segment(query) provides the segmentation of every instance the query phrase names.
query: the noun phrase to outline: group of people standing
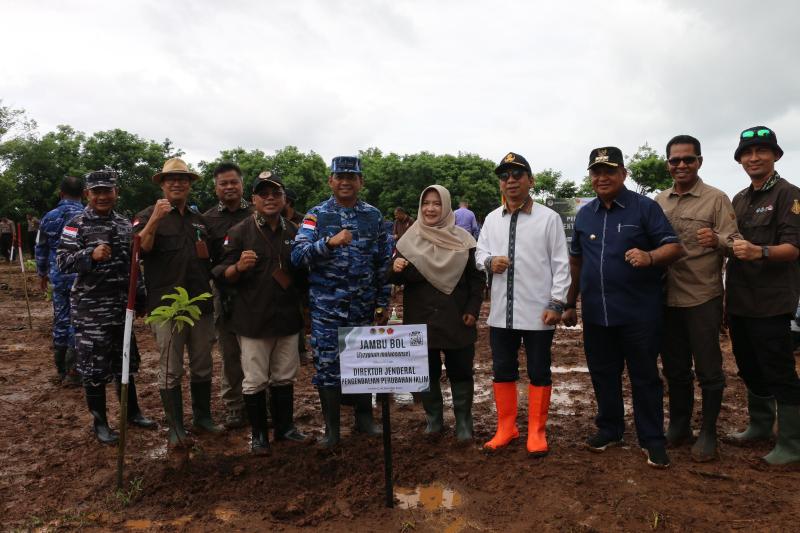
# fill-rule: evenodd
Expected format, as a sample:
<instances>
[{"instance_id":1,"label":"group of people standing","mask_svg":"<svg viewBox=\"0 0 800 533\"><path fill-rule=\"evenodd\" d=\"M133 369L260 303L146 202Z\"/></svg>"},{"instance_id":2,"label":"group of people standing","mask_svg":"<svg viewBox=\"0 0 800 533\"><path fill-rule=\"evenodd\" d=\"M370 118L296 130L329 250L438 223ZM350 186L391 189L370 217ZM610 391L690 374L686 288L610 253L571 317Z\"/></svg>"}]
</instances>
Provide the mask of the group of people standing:
<instances>
[{"instance_id":1,"label":"group of people standing","mask_svg":"<svg viewBox=\"0 0 800 533\"><path fill-rule=\"evenodd\" d=\"M479 229L464 211L454 213L449 190L435 183L421 191L416 221L403 211L388 229L378 209L358 199L365 180L358 157L335 157L328 180L332 196L303 215L293 211L292 196L279 175L265 170L254 181L249 202L244 198L242 174L238 166L224 162L213 171L219 204L202 215L186 203L196 175L179 159L170 159L154 177L164 197L129 221L113 212L117 191L114 171L91 172L86 179L87 208L80 206L78 185L65 180L62 203L46 217L65 221L56 247L51 245L50 273L44 260L39 269L53 281L70 275L76 368L82 379L97 436L103 443L116 441L105 416L105 384L118 379L132 235L140 235L143 279L139 311L150 313L178 286L193 296L213 291L214 301L199 301L200 315L192 316L193 326L177 330L172 322L152 326L160 353L158 384L173 446L190 441L183 424L182 376L184 351L188 352L193 428L214 433L222 430L211 417L211 346L218 340L223 362L222 396L228 410L227 427L251 424L253 454L269 453L268 403L275 440L306 441L293 422L294 386L304 342L304 306L309 307L314 374L326 430L320 446L339 445L341 405L353 406L355 431L376 436L371 394L342 395L337 328L387 323L391 284L403 285L404 323L428 325L430 389L422 395L427 434L443 434L442 355L452 391L456 440L472 441L473 363L483 291L490 277L491 305L488 319L497 421L496 435L482 446L492 452L517 440L519 349L524 346L529 381L526 449L535 458L549 453L546 429L552 388L551 349L556 324L577 325L579 296L586 357L598 405L597 432L586 440L587 449L598 452L621 442L624 430L622 371L628 366L638 441L652 467L668 467L667 449L691 440L695 372L702 390L702 426L691 455L697 462L717 458L717 421L725 382L718 338L725 300L735 358L749 393L750 426L732 439L742 442L771 438L777 415L778 443L765 459L773 465L800 461L800 382L795 371L788 320L800 296L800 190L779 177L773 166L783 154L771 129L757 126L741 133L735 155L752 182L731 201L697 176L702 163L699 140L680 135L667 143L667 162L675 184L654 200L626 189L624 159L618 147L597 148L590 152L588 169L597 197L579 211L569 246L559 214L532 200L533 172L524 156L511 152L495 168L503 200ZM57 348L72 346L69 328L53 337L59 374L71 372ZM128 414L133 425L155 427L137 408L135 387L131 385ZM663 387L657 363L660 353L669 393L669 429L664 434ZM132 342L132 373L139 357Z\"/></svg>"}]
</instances>

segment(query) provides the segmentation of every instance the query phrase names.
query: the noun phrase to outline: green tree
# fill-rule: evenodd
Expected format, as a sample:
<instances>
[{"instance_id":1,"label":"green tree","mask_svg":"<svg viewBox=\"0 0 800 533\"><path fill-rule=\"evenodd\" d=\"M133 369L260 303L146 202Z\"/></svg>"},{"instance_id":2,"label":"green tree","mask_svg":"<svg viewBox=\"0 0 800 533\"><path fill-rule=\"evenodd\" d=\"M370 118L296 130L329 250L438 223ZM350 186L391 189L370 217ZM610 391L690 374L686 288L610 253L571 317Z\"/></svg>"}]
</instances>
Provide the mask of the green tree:
<instances>
[{"instance_id":1,"label":"green tree","mask_svg":"<svg viewBox=\"0 0 800 533\"><path fill-rule=\"evenodd\" d=\"M646 143L640 147L634 155L628 159L627 167L629 171L630 178L637 184L637 192L644 194L655 193L672 186L672 179L667 169L665 158L661 156L651 147Z\"/></svg>"},{"instance_id":2,"label":"green tree","mask_svg":"<svg viewBox=\"0 0 800 533\"><path fill-rule=\"evenodd\" d=\"M576 197L592 197L596 195L591 183L591 177L587 175L583 179L580 186L576 192Z\"/></svg>"}]
</instances>

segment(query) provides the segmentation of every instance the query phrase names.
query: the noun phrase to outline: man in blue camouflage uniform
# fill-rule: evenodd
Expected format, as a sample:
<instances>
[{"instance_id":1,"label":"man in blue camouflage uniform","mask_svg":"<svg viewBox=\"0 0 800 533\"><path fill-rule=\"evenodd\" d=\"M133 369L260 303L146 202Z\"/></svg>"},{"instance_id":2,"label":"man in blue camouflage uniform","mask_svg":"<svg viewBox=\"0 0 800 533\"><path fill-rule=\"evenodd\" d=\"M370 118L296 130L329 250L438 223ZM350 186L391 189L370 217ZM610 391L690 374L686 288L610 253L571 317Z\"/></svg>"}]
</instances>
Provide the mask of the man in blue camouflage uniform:
<instances>
[{"instance_id":1,"label":"man in blue camouflage uniform","mask_svg":"<svg viewBox=\"0 0 800 533\"><path fill-rule=\"evenodd\" d=\"M117 442L118 436L108 425L106 414L106 384L116 379L118 397L121 389L123 338L130 272L132 231L130 221L113 210L117 197L116 172L109 170L91 172L86 178L88 206L64 226L57 253L57 266L62 273L77 275L71 291L71 317L75 335L75 348L78 355L77 369L83 380L88 406L94 420L94 432L100 442L110 444ZM132 334L130 348L130 378L128 388L128 420L131 425L147 428L156 428L156 423L144 417L139 409L133 373L138 371L139 357L135 338ZM140 296L143 304L144 292L141 284Z\"/></svg>"},{"instance_id":2,"label":"man in blue camouflage uniform","mask_svg":"<svg viewBox=\"0 0 800 533\"><path fill-rule=\"evenodd\" d=\"M358 199L358 194L364 183L359 159L355 157L337 157L332 160L331 173L328 182L333 194L331 198L311 209L304 218L293 244L291 257L294 265L306 265L309 269L311 329L311 343L316 371L312 382L317 386L326 425L325 437L320 442L325 447L336 446L340 437L340 406L342 402L338 345L338 328L369 325L374 322L385 324L388 319L386 312L390 291L386 276L391 258L391 242L385 230L380 210ZM372 435L381 433L372 418L372 394L348 395L355 409L356 431Z\"/></svg>"},{"instance_id":3,"label":"man in blue camouflage uniform","mask_svg":"<svg viewBox=\"0 0 800 533\"><path fill-rule=\"evenodd\" d=\"M56 262L56 254L63 228L67 222L83 210L81 199L83 192L83 182L81 178L68 176L63 179L60 188L60 200L56 207L45 215L41 220L35 255L41 290L45 291L49 281L52 285L52 299L54 312L53 329L53 345L54 359L57 372L54 380L67 386L80 386L80 379L75 369L74 333L70 321L70 302L69 293L75 278L75 274L62 274L58 269Z\"/></svg>"}]
</instances>

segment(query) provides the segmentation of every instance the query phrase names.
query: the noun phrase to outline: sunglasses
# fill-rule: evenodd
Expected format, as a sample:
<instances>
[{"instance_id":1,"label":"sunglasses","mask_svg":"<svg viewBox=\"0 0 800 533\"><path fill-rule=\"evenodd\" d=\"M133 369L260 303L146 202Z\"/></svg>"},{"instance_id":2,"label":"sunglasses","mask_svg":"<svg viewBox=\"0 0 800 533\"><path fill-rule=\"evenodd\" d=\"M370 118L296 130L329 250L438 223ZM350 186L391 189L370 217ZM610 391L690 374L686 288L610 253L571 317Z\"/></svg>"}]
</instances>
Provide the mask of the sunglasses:
<instances>
[{"instance_id":1,"label":"sunglasses","mask_svg":"<svg viewBox=\"0 0 800 533\"><path fill-rule=\"evenodd\" d=\"M693 156L675 157L668 159L669 165L675 167L679 166L681 162L688 166L696 163L700 157L692 155Z\"/></svg>"},{"instance_id":2,"label":"sunglasses","mask_svg":"<svg viewBox=\"0 0 800 533\"><path fill-rule=\"evenodd\" d=\"M772 135L772 131L768 129L760 129L758 130L747 130L741 133L741 138L752 138L756 136L761 137L767 137Z\"/></svg>"},{"instance_id":3,"label":"sunglasses","mask_svg":"<svg viewBox=\"0 0 800 533\"><path fill-rule=\"evenodd\" d=\"M516 179L521 179L526 173L526 171L521 169L515 169L511 170L504 171L498 174L498 178L502 181L506 181L512 177Z\"/></svg>"},{"instance_id":4,"label":"sunglasses","mask_svg":"<svg viewBox=\"0 0 800 533\"><path fill-rule=\"evenodd\" d=\"M283 196L284 194L282 190L272 189L266 189L268 190L263 190L256 193L260 198L264 199L272 197L279 198Z\"/></svg>"}]
</instances>

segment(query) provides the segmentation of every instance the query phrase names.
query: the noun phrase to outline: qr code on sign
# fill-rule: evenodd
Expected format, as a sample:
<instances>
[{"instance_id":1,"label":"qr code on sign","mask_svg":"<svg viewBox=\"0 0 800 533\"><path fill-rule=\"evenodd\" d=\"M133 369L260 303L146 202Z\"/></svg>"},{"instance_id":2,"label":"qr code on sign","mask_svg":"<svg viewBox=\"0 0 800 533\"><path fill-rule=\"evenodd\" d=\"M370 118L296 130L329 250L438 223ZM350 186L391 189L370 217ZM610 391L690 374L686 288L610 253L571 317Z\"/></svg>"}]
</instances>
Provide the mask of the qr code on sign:
<instances>
[{"instance_id":1,"label":"qr code on sign","mask_svg":"<svg viewBox=\"0 0 800 533\"><path fill-rule=\"evenodd\" d=\"M424 343L424 341L422 333L418 331L415 331L410 333L410 346L422 346Z\"/></svg>"}]
</instances>

